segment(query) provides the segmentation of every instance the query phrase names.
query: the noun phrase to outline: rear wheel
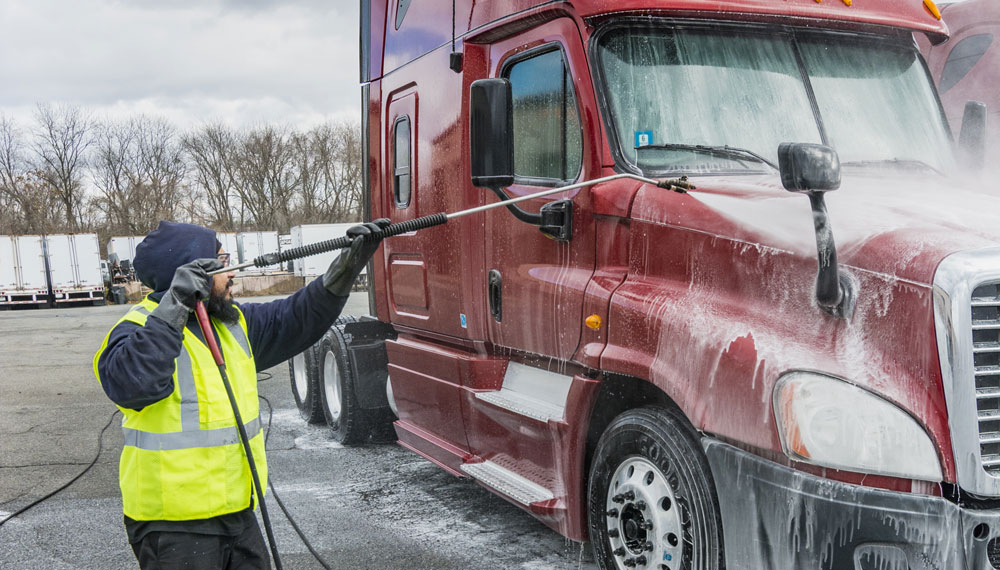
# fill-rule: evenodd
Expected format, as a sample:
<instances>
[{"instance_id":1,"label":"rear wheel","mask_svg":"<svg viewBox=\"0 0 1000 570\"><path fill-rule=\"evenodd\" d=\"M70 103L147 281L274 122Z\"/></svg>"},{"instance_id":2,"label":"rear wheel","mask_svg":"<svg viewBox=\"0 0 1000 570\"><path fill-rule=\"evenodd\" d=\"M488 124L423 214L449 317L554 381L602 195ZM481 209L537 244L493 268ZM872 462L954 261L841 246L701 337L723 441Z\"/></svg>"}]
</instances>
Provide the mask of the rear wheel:
<instances>
[{"instance_id":1,"label":"rear wheel","mask_svg":"<svg viewBox=\"0 0 1000 570\"><path fill-rule=\"evenodd\" d=\"M345 337L342 326L334 326L321 342L319 353L320 363L322 408L333 439L344 444L356 444L366 438L365 415L358 402L354 390L355 384Z\"/></svg>"},{"instance_id":2,"label":"rear wheel","mask_svg":"<svg viewBox=\"0 0 1000 570\"><path fill-rule=\"evenodd\" d=\"M324 421L324 417L321 399L319 394L318 375L316 364L315 347L311 346L289 360L289 370L293 395L301 417L309 423L319 423Z\"/></svg>"},{"instance_id":3,"label":"rear wheel","mask_svg":"<svg viewBox=\"0 0 1000 570\"><path fill-rule=\"evenodd\" d=\"M662 570L716 570L724 567L721 520L710 470L695 433L678 411L660 408L641 408L623 413L612 422L598 442L589 478L588 499L589 532L599 566L604 570L638 568Z\"/></svg>"}]
</instances>

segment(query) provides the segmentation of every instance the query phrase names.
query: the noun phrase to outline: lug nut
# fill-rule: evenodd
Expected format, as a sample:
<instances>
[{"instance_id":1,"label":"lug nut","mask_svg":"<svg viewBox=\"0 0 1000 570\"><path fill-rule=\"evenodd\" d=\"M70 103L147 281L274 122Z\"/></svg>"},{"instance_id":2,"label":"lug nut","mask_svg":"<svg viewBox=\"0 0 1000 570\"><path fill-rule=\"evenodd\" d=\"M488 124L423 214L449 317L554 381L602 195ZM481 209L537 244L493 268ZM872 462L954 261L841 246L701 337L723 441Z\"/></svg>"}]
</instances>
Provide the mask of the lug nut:
<instances>
[{"instance_id":1,"label":"lug nut","mask_svg":"<svg viewBox=\"0 0 1000 570\"><path fill-rule=\"evenodd\" d=\"M636 564L641 565L645 565L647 562L647 558L643 555L641 555L635 559Z\"/></svg>"},{"instance_id":2,"label":"lug nut","mask_svg":"<svg viewBox=\"0 0 1000 570\"><path fill-rule=\"evenodd\" d=\"M630 501L634 500L635 498L635 494L632 490L625 492L624 495L625 500Z\"/></svg>"},{"instance_id":3,"label":"lug nut","mask_svg":"<svg viewBox=\"0 0 1000 570\"><path fill-rule=\"evenodd\" d=\"M644 545L644 550L648 551L652 551L654 549L654 545L652 541L646 541Z\"/></svg>"},{"instance_id":4,"label":"lug nut","mask_svg":"<svg viewBox=\"0 0 1000 570\"><path fill-rule=\"evenodd\" d=\"M614 528L612 528L608 530L608 536L612 538L616 538L619 537L619 530Z\"/></svg>"},{"instance_id":5,"label":"lug nut","mask_svg":"<svg viewBox=\"0 0 1000 570\"><path fill-rule=\"evenodd\" d=\"M641 528L648 531L653 529L653 524L651 520L645 520L647 521L643 521L640 525Z\"/></svg>"},{"instance_id":6,"label":"lug nut","mask_svg":"<svg viewBox=\"0 0 1000 570\"><path fill-rule=\"evenodd\" d=\"M634 567L638 564L636 564L636 560L632 558L629 558L623 561L624 565L628 567Z\"/></svg>"},{"instance_id":7,"label":"lug nut","mask_svg":"<svg viewBox=\"0 0 1000 570\"><path fill-rule=\"evenodd\" d=\"M646 507L647 507L646 503L642 500L640 500L636 502L636 508L637 508L641 511L645 511Z\"/></svg>"},{"instance_id":8,"label":"lug nut","mask_svg":"<svg viewBox=\"0 0 1000 570\"><path fill-rule=\"evenodd\" d=\"M619 504L624 502L624 496L621 494L617 494L613 496L612 501L615 503L619 503Z\"/></svg>"},{"instance_id":9,"label":"lug nut","mask_svg":"<svg viewBox=\"0 0 1000 570\"><path fill-rule=\"evenodd\" d=\"M613 508L609 510L606 513L608 517L618 517L619 513L618 509Z\"/></svg>"},{"instance_id":10,"label":"lug nut","mask_svg":"<svg viewBox=\"0 0 1000 570\"><path fill-rule=\"evenodd\" d=\"M624 547L619 547L613 551L613 555L620 557L624 556L626 552Z\"/></svg>"}]
</instances>

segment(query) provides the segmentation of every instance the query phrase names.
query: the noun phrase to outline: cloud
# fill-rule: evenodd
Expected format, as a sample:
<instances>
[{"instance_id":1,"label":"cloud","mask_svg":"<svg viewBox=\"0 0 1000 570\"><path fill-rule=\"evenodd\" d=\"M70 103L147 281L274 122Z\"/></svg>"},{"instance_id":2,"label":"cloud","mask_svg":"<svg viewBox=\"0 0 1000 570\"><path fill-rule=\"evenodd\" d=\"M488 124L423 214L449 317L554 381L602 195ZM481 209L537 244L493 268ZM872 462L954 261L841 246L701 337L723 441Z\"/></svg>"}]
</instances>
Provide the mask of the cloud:
<instances>
[{"instance_id":1,"label":"cloud","mask_svg":"<svg viewBox=\"0 0 1000 570\"><path fill-rule=\"evenodd\" d=\"M154 2L149 0L36 0L0 3L0 20L5 23L5 33L0 36L0 112L20 117L40 102L65 102L80 105L98 114L114 115L139 111L167 116L183 127L219 119L239 125L272 120L305 127L328 118L359 117L361 110L358 82L358 3L315 0L235 0Z\"/></svg>"}]
</instances>

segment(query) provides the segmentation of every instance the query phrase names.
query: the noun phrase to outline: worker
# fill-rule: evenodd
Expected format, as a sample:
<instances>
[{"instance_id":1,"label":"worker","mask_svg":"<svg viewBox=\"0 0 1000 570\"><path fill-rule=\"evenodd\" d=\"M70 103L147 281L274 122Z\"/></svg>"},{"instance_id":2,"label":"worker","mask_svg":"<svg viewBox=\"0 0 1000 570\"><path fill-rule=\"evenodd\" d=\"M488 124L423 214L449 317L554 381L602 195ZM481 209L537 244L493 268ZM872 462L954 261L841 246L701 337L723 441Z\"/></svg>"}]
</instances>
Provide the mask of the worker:
<instances>
[{"instance_id":1,"label":"worker","mask_svg":"<svg viewBox=\"0 0 1000 570\"><path fill-rule=\"evenodd\" d=\"M212 230L194 225L162 221L136 248L134 267L139 280L154 291L127 313L111 330L93 359L94 370L105 392L123 413L124 444L118 469L127 538L142 569L270 569L270 559L254 513L259 498L254 497L250 472L224 385L192 310L204 299L248 436L262 487L266 489L267 469L258 404L257 372L283 362L318 341L339 315L358 276L380 244L378 230L388 225L387 219L351 227L347 234L355 239L331 264L325 274L288 298L267 303L239 304L232 299L233 272L207 275L228 265L229 258Z\"/></svg>"}]
</instances>

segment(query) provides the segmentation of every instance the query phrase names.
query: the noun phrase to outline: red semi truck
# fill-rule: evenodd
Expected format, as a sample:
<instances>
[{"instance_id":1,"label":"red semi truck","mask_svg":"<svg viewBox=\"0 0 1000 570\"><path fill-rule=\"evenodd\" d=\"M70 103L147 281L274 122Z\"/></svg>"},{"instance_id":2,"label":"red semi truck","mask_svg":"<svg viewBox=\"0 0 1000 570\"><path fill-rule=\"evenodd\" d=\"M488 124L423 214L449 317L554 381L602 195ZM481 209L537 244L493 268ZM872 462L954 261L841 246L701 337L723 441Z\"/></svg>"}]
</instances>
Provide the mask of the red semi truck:
<instances>
[{"instance_id":1,"label":"red semi truck","mask_svg":"<svg viewBox=\"0 0 1000 570\"><path fill-rule=\"evenodd\" d=\"M572 190L386 240L372 263L371 318L341 323L293 368L295 396L308 419L328 422L336 439L356 443L392 421L399 443L456 476L473 478L574 541L590 541L603 569L1000 568L1000 203L993 188L963 188L948 177L957 145L914 35L940 44L949 34L933 3L916 0L754 0L362 1L362 5L361 54L368 216L399 222L581 182Z\"/></svg>"}]
</instances>

